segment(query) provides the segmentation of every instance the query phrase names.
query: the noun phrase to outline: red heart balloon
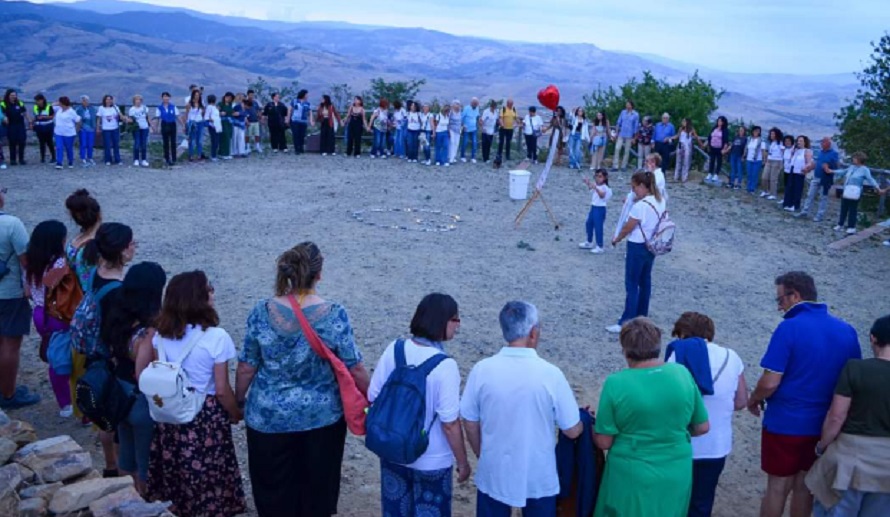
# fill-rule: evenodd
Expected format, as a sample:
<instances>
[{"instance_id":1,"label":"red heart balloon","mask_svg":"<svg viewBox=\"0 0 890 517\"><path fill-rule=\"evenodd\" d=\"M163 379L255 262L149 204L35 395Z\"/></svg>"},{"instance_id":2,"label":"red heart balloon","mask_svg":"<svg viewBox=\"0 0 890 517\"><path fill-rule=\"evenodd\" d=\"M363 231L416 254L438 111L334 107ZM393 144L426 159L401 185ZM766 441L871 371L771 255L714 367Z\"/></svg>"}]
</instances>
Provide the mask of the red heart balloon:
<instances>
[{"instance_id":1,"label":"red heart balloon","mask_svg":"<svg viewBox=\"0 0 890 517\"><path fill-rule=\"evenodd\" d=\"M539 91L537 97L539 102L545 107L551 110L555 110L559 104L560 94L558 88L553 85L548 85L547 87Z\"/></svg>"}]
</instances>

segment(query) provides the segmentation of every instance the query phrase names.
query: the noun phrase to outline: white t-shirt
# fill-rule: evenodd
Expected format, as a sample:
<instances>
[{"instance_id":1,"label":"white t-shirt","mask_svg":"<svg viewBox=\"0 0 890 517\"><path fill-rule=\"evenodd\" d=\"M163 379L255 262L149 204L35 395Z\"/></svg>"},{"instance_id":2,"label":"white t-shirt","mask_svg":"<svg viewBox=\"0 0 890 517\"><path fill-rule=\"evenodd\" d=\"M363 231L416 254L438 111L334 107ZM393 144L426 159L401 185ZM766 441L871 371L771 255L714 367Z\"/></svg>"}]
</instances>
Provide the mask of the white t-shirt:
<instances>
[{"instance_id":1,"label":"white t-shirt","mask_svg":"<svg viewBox=\"0 0 890 517\"><path fill-rule=\"evenodd\" d=\"M767 147L768 153L768 160L780 161L783 160L783 155L784 147L781 143L775 142L770 142Z\"/></svg>"},{"instance_id":2,"label":"white t-shirt","mask_svg":"<svg viewBox=\"0 0 890 517\"><path fill-rule=\"evenodd\" d=\"M55 124L54 129L54 134L59 136L68 137L76 136L77 132L76 124L81 122L81 118L73 108L63 109L59 106L54 107L55 113L54 120Z\"/></svg>"},{"instance_id":3,"label":"white t-shirt","mask_svg":"<svg viewBox=\"0 0 890 517\"><path fill-rule=\"evenodd\" d=\"M605 207L611 198L613 194L612 189L608 185L605 184L601 185L596 185L595 189L591 190L592 199L591 204L592 206ZM599 196L596 191L597 189L601 192L604 192L604 197Z\"/></svg>"},{"instance_id":4,"label":"white t-shirt","mask_svg":"<svg viewBox=\"0 0 890 517\"><path fill-rule=\"evenodd\" d=\"M204 120L208 122L208 126L211 127L218 132L222 132L222 128L220 112L216 105L209 105L205 107L204 116Z\"/></svg>"},{"instance_id":5,"label":"white t-shirt","mask_svg":"<svg viewBox=\"0 0 890 517\"><path fill-rule=\"evenodd\" d=\"M739 376L744 372L744 364L736 352L730 349L708 342L707 346L712 377L716 377L724 363L728 359L726 366L714 386L714 395L706 395L702 397L709 416L710 429L707 434L692 438L693 459L717 459L725 457L732 451L733 433L732 422L735 396L738 386ZM675 362L676 355L672 355L669 362Z\"/></svg>"},{"instance_id":6,"label":"white t-shirt","mask_svg":"<svg viewBox=\"0 0 890 517\"><path fill-rule=\"evenodd\" d=\"M397 128L401 127L402 122L407 116L407 111L403 108L393 111L393 122L396 127Z\"/></svg>"},{"instance_id":7,"label":"white t-shirt","mask_svg":"<svg viewBox=\"0 0 890 517\"><path fill-rule=\"evenodd\" d=\"M489 108L484 110L481 115L482 125L482 129L485 134L492 135L495 133L495 128L499 117L497 110L493 111Z\"/></svg>"},{"instance_id":8,"label":"white t-shirt","mask_svg":"<svg viewBox=\"0 0 890 517\"><path fill-rule=\"evenodd\" d=\"M764 148L763 141L759 138L749 138L746 148L746 161L752 161L759 162L763 160L762 152Z\"/></svg>"},{"instance_id":9,"label":"white t-shirt","mask_svg":"<svg viewBox=\"0 0 890 517\"><path fill-rule=\"evenodd\" d=\"M538 115L530 116L532 115L527 115L524 120L523 134L528 135L533 135L535 131L541 132L544 124L542 118Z\"/></svg>"},{"instance_id":10,"label":"white t-shirt","mask_svg":"<svg viewBox=\"0 0 890 517\"><path fill-rule=\"evenodd\" d=\"M97 109L97 115L101 120L101 130L117 130L119 127L120 111L116 106L108 107L102 106Z\"/></svg>"},{"instance_id":11,"label":"white t-shirt","mask_svg":"<svg viewBox=\"0 0 890 517\"><path fill-rule=\"evenodd\" d=\"M540 358L534 349L504 347L499 353L476 364L469 374L460 405L461 416L468 421L481 423L481 451L475 478L476 485L479 490L496 500L514 507L525 507L526 500L553 496L560 492L554 449L557 437L555 426L567 431L580 421L579 409L570 385L559 368Z\"/></svg>"},{"instance_id":12,"label":"white t-shirt","mask_svg":"<svg viewBox=\"0 0 890 517\"><path fill-rule=\"evenodd\" d=\"M460 374L456 361L450 358L441 362L427 377L426 388L426 405L425 428L430 428L429 439L429 445L425 453L415 462L407 466L418 471L428 471L449 468L453 465L453 454L448 443L441 424L453 422L459 418L460 382ZM395 341L387 347L380 358L373 373L368 391L369 402L373 402L379 394L388 378L396 368L395 357ZM419 346L409 339L404 342L407 365L418 365L441 352L435 348L428 346ZM435 413L438 417L437 421L430 429Z\"/></svg>"},{"instance_id":13,"label":"white t-shirt","mask_svg":"<svg viewBox=\"0 0 890 517\"><path fill-rule=\"evenodd\" d=\"M791 173L792 159L794 155L794 148L784 148L783 155L783 169L785 173Z\"/></svg>"},{"instance_id":14,"label":"white t-shirt","mask_svg":"<svg viewBox=\"0 0 890 517\"><path fill-rule=\"evenodd\" d=\"M200 107L193 107L189 106L188 108L187 120L192 123L201 122L204 120L204 114L205 110Z\"/></svg>"},{"instance_id":15,"label":"white t-shirt","mask_svg":"<svg viewBox=\"0 0 890 517\"><path fill-rule=\"evenodd\" d=\"M426 113L420 112L419 117L421 124L421 131L432 131L432 125L433 113Z\"/></svg>"},{"instance_id":16,"label":"white t-shirt","mask_svg":"<svg viewBox=\"0 0 890 517\"><path fill-rule=\"evenodd\" d=\"M646 236L652 237L659 220L666 207L664 201L657 201L654 196L650 195L635 203L631 209L629 217L641 222L633 230L628 238L629 242L641 244L645 243L644 232Z\"/></svg>"},{"instance_id":17,"label":"white t-shirt","mask_svg":"<svg viewBox=\"0 0 890 517\"><path fill-rule=\"evenodd\" d=\"M421 129L422 124L422 120L421 113L417 112L409 112L407 116L408 121L407 124L407 129L413 131L417 131Z\"/></svg>"},{"instance_id":18,"label":"white t-shirt","mask_svg":"<svg viewBox=\"0 0 890 517\"><path fill-rule=\"evenodd\" d=\"M140 129L149 129L148 118L148 108L144 105L138 107L134 106L130 107L128 111L128 116L136 121Z\"/></svg>"},{"instance_id":19,"label":"white t-shirt","mask_svg":"<svg viewBox=\"0 0 890 517\"><path fill-rule=\"evenodd\" d=\"M215 365L228 362L236 357L235 346L232 339L224 329L216 327L211 327L204 331L192 325L188 325L182 339L176 340L165 338L156 333L152 340L153 348L157 351L159 342L163 342L166 357L168 361L179 361L181 355L185 348L194 338L199 340L197 344L186 359L181 363L192 385L197 391L212 395L216 394L215 384L213 380Z\"/></svg>"},{"instance_id":20,"label":"white t-shirt","mask_svg":"<svg viewBox=\"0 0 890 517\"><path fill-rule=\"evenodd\" d=\"M435 115L436 129L435 128L436 133L445 133L448 131L449 115L440 113Z\"/></svg>"},{"instance_id":21,"label":"white t-shirt","mask_svg":"<svg viewBox=\"0 0 890 517\"><path fill-rule=\"evenodd\" d=\"M655 177L655 182L656 186L659 190L663 201L666 203L668 199L668 196L666 190L666 179L663 170L659 167L654 170L653 174Z\"/></svg>"}]
</instances>

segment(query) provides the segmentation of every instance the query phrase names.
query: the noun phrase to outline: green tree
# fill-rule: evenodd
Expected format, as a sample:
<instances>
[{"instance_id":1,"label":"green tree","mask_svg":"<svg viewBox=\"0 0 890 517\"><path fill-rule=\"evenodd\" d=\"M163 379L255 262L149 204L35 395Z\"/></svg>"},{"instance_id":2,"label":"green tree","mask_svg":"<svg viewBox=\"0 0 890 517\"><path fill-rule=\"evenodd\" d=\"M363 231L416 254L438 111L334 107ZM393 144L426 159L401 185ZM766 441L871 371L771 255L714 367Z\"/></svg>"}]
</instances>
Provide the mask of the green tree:
<instances>
[{"instance_id":1,"label":"green tree","mask_svg":"<svg viewBox=\"0 0 890 517\"><path fill-rule=\"evenodd\" d=\"M669 112L675 125L679 125L680 118L690 118L696 128L700 131L711 126L710 116L718 107L718 102L724 92L715 88L710 82L702 79L697 72L685 81L675 84L669 83L665 80L656 79L650 71L644 71L642 81L633 78L623 85L617 88L611 86L606 89L599 87L591 93L584 96L585 109L589 118L593 117L597 111L604 110L613 125L628 99L634 102L636 110L643 116L650 115L656 123L663 112Z\"/></svg>"},{"instance_id":2,"label":"green tree","mask_svg":"<svg viewBox=\"0 0 890 517\"><path fill-rule=\"evenodd\" d=\"M869 156L869 164L879 168L890 168L890 34L886 33L878 42L872 42L873 49L869 62L862 72L855 74L861 85L851 103L834 115L840 134L837 138L839 145L848 152L863 151Z\"/></svg>"},{"instance_id":3,"label":"green tree","mask_svg":"<svg viewBox=\"0 0 890 517\"><path fill-rule=\"evenodd\" d=\"M389 82L381 78L371 79L370 88L363 93L364 101L366 108L376 104L382 99L386 99L391 102L397 100L404 102L416 98L422 86L426 84L426 79L414 79L407 81L395 81Z\"/></svg>"},{"instance_id":4,"label":"green tree","mask_svg":"<svg viewBox=\"0 0 890 517\"><path fill-rule=\"evenodd\" d=\"M345 112L351 104L354 94L350 86L344 82L340 84L334 84L330 85L330 94L333 105L339 112Z\"/></svg>"},{"instance_id":5,"label":"green tree","mask_svg":"<svg viewBox=\"0 0 890 517\"><path fill-rule=\"evenodd\" d=\"M248 81L247 88L255 91L257 100L263 105L271 101L271 95L276 92L280 94L281 100L284 101L288 99L295 98L299 88L297 81L291 81L290 85L280 86L275 86L271 84L262 76L258 76L254 81Z\"/></svg>"}]
</instances>

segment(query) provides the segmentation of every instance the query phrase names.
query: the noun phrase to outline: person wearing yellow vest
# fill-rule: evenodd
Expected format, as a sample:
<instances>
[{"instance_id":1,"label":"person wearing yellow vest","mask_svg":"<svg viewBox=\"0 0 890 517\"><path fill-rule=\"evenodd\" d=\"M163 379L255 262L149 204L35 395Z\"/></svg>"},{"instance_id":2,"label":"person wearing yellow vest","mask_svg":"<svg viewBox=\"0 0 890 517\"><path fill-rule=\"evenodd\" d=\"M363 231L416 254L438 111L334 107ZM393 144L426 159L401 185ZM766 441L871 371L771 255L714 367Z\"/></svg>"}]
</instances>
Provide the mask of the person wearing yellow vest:
<instances>
[{"instance_id":1,"label":"person wearing yellow vest","mask_svg":"<svg viewBox=\"0 0 890 517\"><path fill-rule=\"evenodd\" d=\"M25 104L17 96L17 92L13 89L7 89L2 102L0 102L0 109L4 113L3 124L6 129L10 150L10 164L15 165L19 163L25 166L24 151L26 139L26 132L27 126L30 122Z\"/></svg>"},{"instance_id":2,"label":"person wearing yellow vest","mask_svg":"<svg viewBox=\"0 0 890 517\"><path fill-rule=\"evenodd\" d=\"M506 159L510 161L510 151L514 128L517 117L517 112L514 106L514 102L512 98L508 98L506 102L506 106L502 107L500 112L499 123L500 127L497 158L497 162L501 162L502 160L505 143L506 143Z\"/></svg>"},{"instance_id":3,"label":"person wearing yellow vest","mask_svg":"<svg viewBox=\"0 0 890 517\"><path fill-rule=\"evenodd\" d=\"M35 104L33 110L34 121L32 123L32 128L35 132L38 138L41 158L41 163L46 163L46 151L49 150L49 157L50 161L55 161L54 128L54 120L55 114L52 106L47 101L46 97L42 94L37 94L34 98Z\"/></svg>"}]
</instances>

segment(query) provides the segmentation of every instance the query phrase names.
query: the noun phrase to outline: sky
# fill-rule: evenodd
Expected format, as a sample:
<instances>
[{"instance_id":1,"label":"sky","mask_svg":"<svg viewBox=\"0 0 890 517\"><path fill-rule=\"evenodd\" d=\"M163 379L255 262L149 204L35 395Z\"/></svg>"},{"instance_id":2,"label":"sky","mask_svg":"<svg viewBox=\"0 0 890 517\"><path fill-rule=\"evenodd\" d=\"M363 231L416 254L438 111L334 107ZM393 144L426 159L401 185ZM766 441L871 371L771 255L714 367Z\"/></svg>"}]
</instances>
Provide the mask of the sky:
<instances>
[{"instance_id":1,"label":"sky","mask_svg":"<svg viewBox=\"0 0 890 517\"><path fill-rule=\"evenodd\" d=\"M375 1L339 0L333 2L296 0L142 0L150 4L182 7L208 13L281 21L336 21L378 26L419 27L455 34L507 40L537 42L590 43L607 50L651 54L708 68L745 73L847 73L861 69L871 52L870 41L879 39L890 26L890 0L595 0L379 0Z\"/></svg>"}]
</instances>

